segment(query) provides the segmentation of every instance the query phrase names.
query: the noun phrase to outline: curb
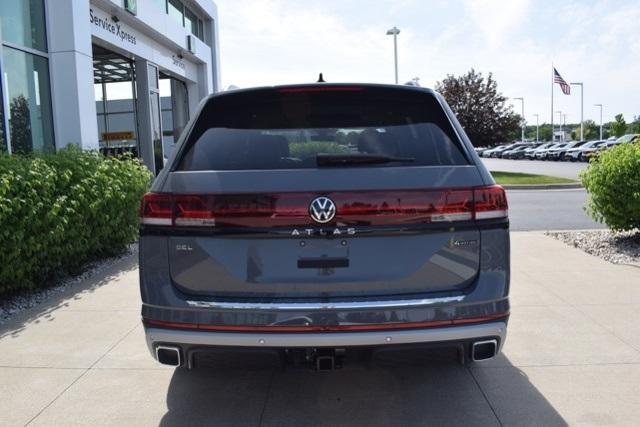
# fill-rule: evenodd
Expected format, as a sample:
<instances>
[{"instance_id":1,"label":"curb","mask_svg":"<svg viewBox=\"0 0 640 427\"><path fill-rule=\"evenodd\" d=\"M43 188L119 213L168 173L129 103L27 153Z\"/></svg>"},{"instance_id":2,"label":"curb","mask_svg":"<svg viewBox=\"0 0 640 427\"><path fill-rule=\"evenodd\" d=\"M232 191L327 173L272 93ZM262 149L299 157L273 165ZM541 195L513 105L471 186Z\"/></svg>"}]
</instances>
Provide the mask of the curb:
<instances>
[{"instance_id":1,"label":"curb","mask_svg":"<svg viewBox=\"0 0 640 427\"><path fill-rule=\"evenodd\" d=\"M503 188L507 190L543 190L566 189L577 189L584 188L581 183L570 183L568 184L538 184L540 185L532 184L510 184L502 185Z\"/></svg>"}]
</instances>

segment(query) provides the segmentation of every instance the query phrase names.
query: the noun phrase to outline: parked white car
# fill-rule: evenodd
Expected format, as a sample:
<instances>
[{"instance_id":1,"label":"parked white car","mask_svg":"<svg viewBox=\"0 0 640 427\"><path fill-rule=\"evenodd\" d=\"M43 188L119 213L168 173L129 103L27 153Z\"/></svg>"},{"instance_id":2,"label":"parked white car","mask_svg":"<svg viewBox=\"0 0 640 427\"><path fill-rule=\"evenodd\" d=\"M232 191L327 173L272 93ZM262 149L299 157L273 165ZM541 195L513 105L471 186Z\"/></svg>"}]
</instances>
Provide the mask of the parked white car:
<instances>
[{"instance_id":1,"label":"parked white car","mask_svg":"<svg viewBox=\"0 0 640 427\"><path fill-rule=\"evenodd\" d=\"M605 143L606 143L606 140L598 140L594 141L587 141L584 145L567 150L565 157L566 158L573 162L578 161L583 161L585 152L595 149Z\"/></svg>"}]
</instances>

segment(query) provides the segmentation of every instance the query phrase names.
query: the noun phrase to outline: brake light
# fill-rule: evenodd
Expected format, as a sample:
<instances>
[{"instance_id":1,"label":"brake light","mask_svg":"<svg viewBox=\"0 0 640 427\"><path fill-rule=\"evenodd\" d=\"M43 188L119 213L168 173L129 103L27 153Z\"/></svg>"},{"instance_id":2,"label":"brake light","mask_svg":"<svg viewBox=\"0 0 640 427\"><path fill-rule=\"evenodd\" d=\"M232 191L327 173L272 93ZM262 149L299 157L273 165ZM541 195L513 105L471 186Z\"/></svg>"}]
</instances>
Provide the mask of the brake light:
<instances>
[{"instance_id":1,"label":"brake light","mask_svg":"<svg viewBox=\"0 0 640 427\"><path fill-rule=\"evenodd\" d=\"M188 195L186 196L178 196L174 197L174 202L175 210L174 223L178 226L215 226L215 219L212 208L209 203L209 198L201 196Z\"/></svg>"},{"instance_id":2,"label":"brake light","mask_svg":"<svg viewBox=\"0 0 640 427\"><path fill-rule=\"evenodd\" d=\"M336 192L323 194L335 203L335 218L327 224L315 223L309 212L311 201L319 195L315 193L300 193L213 195L178 195L147 193L143 199L141 209L141 223L147 225L198 227L272 228L277 227L291 227L372 226L456 222L463 221L505 218L508 212L506 196L503 188L498 185L471 189Z\"/></svg>"},{"instance_id":3,"label":"brake light","mask_svg":"<svg viewBox=\"0 0 640 427\"><path fill-rule=\"evenodd\" d=\"M363 87L343 86L301 86L299 87L294 87L278 89L278 92L283 93L293 93L316 92L357 92L365 90Z\"/></svg>"},{"instance_id":4,"label":"brake light","mask_svg":"<svg viewBox=\"0 0 640 427\"><path fill-rule=\"evenodd\" d=\"M493 185L495 186L483 187L474 189L474 201L475 219L477 220L501 218L506 218L508 215L508 205L505 191L500 185Z\"/></svg>"},{"instance_id":5,"label":"brake light","mask_svg":"<svg viewBox=\"0 0 640 427\"><path fill-rule=\"evenodd\" d=\"M140 212L140 220L142 224L149 225L172 225L172 200L171 196L167 194L149 193L144 195L141 205Z\"/></svg>"}]
</instances>

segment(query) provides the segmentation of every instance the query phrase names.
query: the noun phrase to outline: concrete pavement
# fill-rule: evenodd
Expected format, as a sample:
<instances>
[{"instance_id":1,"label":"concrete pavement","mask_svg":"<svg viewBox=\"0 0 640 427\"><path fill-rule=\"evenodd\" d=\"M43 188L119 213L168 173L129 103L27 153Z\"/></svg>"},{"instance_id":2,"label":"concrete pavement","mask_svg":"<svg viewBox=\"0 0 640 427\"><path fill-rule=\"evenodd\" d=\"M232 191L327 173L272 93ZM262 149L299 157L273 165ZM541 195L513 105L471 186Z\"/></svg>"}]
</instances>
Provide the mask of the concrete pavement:
<instances>
[{"instance_id":1,"label":"concrete pavement","mask_svg":"<svg viewBox=\"0 0 640 427\"><path fill-rule=\"evenodd\" d=\"M347 366L342 371L317 373L304 370L281 370L251 366L204 367L194 371L176 370L156 364L147 352L140 323L136 259L129 257L60 296L20 315L0 327L0 425L271 425L564 425L568 424L635 425L640 407L640 268L609 264L540 233L512 233L512 312L508 338L502 355L491 361L465 368L449 358L431 354L426 362L417 355L407 355L401 360L382 360L372 366Z\"/></svg>"}]
</instances>

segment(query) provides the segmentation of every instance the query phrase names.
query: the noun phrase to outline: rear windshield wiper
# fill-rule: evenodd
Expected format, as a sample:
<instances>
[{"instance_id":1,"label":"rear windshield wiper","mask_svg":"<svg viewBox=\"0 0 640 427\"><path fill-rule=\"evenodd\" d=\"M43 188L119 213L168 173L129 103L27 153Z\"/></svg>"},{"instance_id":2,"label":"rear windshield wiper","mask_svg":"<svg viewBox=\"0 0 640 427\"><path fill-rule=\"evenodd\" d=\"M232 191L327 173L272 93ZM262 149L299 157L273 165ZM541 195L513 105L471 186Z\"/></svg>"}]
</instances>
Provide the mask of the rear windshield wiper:
<instances>
[{"instance_id":1,"label":"rear windshield wiper","mask_svg":"<svg viewBox=\"0 0 640 427\"><path fill-rule=\"evenodd\" d=\"M387 163L398 162L407 163L414 162L416 158L410 157L399 157L371 154L332 154L318 153L316 156L317 166L331 166L354 165L382 164Z\"/></svg>"}]
</instances>

